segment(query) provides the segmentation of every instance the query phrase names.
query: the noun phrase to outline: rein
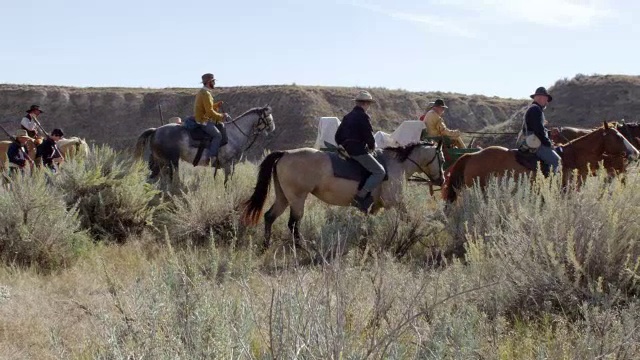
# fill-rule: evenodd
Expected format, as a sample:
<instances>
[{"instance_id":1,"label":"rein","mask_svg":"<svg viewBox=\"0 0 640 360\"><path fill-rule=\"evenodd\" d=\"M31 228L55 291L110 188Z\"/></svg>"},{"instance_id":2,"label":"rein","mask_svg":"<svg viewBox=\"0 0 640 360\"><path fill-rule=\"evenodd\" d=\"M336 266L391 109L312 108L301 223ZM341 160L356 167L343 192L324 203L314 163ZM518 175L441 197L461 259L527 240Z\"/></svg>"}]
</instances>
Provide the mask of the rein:
<instances>
[{"instance_id":1,"label":"rein","mask_svg":"<svg viewBox=\"0 0 640 360\"><path fill-rule=\"evenodd\" d=\"M248 135L239 127L236 122L240 119L235 119L229 122L225 122L225 124L231 124L235 126L246 139L251 139L249 145L244 149L240 152L243 153L249 150L257 140L259 134L265 129L268 124L266 120L264 109L260 114L257 124L252 127L254 131L252 135Z\"/></svg>"},{"instance_id":2,"label":"rein","mask_svg":"<svg viewBox=\"0 0 640 360\"><path fill-rule=\"evenodd\" d=\"M426 171L424 169L422 166L412 159L411 160L410 155L406 157L408 158L407 159L418 167L420 171L426 175L431 183L435 183L436 182L430 174ZM434 157L428 162L427 162L426 166L428 166L437 159L438 159L439 166L440 168L442 164L440 162L439 156L442 151L437 149L436 150Z\"/></svg>"}]
</instances>

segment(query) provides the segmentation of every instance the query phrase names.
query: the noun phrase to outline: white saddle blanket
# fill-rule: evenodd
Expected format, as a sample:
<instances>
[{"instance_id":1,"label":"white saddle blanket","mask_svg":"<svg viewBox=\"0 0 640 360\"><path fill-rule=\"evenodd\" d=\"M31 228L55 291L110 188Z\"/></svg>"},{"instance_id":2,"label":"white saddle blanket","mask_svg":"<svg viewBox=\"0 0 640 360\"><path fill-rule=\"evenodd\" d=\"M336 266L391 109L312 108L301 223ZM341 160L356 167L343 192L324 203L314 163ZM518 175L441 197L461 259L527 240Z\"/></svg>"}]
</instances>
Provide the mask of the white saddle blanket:
<instances>
[{"instance_id":1,"label":"white saddle blanket","mask_svg":"<svg viewBox=\"0 0 640 360\"><path fill-rule=\"evenodd\" d=\"M373 135L376 142L376 148L405 146L409 144L419 142L421 133L425 126L423 122L419 120L407 120L402 122L394 132L390 134L382 131L378 131ZM318 149L326 147L325 142L337 146L335 142L335 134L341 121L336 117L320 117L318 125L318 135L314 147Z\"/></svg>"}]
</instances>

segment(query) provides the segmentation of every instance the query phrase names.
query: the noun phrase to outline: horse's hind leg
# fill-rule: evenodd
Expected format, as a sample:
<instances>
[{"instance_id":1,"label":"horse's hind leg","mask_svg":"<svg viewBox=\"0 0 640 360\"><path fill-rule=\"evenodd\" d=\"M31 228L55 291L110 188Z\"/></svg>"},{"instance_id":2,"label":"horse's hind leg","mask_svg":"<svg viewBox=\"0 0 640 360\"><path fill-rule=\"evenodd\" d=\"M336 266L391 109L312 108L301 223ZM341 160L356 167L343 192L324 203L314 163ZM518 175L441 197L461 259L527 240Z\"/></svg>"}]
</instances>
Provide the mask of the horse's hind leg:
<instances>
[{"instance_id":1,"label":"horse's hind leg","mask_svg":"<svg viewBox=\"0 0 640 360\"><path fill-rule=\"evenodd\" d=\"M290 207L291 205L290 215L288 223L288 227L290 231L293 236L295 245L299 246L302 239L299 229L299 225L302 218L304 214L304 207L307 195L308 194L299 195L290 200Z\"/></svg>"},{"instance_id":2,"label":"horse's hind leg","mask_svg":"<svg viewBox=\"0 0 640 360\"><path fill-rule=\"evenodd\" d=\"M268 248L270 244L272 226L275 221L286 209L289 205L289 203L283 192L276 174L274 174L275 202L265 214L264 216L265 224L265 232L264 249Z\"/></svg>"}]
</instances>

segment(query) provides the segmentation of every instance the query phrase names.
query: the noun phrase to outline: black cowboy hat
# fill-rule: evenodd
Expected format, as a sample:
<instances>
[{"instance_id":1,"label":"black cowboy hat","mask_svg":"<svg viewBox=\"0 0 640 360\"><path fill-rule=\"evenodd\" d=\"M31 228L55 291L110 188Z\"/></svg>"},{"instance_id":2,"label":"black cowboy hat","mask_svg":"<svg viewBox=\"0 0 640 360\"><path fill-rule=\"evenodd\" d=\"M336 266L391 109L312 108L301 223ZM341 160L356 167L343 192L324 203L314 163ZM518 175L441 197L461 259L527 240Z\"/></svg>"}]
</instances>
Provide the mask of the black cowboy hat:
<instances>
[{"instance_id":1,"label":"black cowboy hat","mask_svg":"<svg viewBox=\"0 0 640 360\"><path fill-rule=\"evenodd\" d=\"M440 99L438 99L434 101L433 107L440 107L447 108L449 107L445 105L444 100Z\"/></svg>"},{"instance_id":2,"label":"black cowboy hat","mask_svg":"<svg viewBox=\"0 0 640 360\"><path fill-rule=\"evenodd\" d=\"M51 135L52 136L58 136L63 137L64 135L63 131L61 129L57 128L56 128L52 130Z\"/></svg>"},{"instance_id":3,"label":"black cowboy hat","mask_svg":"<svg viewBox=\"0 0 640 360\"><path fill-rule=\"evenodd\" d=\"M41 112L42 113L43 113L45 112L41 110L39 106L40 105L31 105L30 109L26 111L27 113L37 110Z\"/></svg>"},{"instance_id":4,"label":"black cowboy hat","mask_svg":"<svg viewBox=\"0 0 640 360\"><path fill-rule=\"evenodd\" d=\"M540 95L545 95L548 97L548 101L550 102L552 101L552 97L547 91L545 87L538 87L535 92L535 93L529 96L533 99L535 96Z\"/></svg>"}]
</instances>

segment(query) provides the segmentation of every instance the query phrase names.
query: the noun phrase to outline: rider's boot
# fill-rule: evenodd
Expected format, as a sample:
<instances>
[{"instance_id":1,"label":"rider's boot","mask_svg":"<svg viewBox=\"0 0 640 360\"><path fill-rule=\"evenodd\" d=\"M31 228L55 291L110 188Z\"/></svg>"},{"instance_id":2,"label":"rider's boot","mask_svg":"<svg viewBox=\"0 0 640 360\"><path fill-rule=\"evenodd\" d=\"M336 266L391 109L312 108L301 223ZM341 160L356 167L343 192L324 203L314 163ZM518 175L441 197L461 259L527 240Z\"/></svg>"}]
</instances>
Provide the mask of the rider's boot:
<instances>
[{"instance_id":1,"label":"rider's boot","mask_svg":"<svg viewBox=\"0 0 640 360\"><path fill-rule=\"evenodd\" d=\"M371 193L367 193L364 197L357 195L352 199L351 205L356 207L361 211L366 214L368 214L370 208L373 203L373 199L371 195Z\"/></svg>"}]
</instances>

